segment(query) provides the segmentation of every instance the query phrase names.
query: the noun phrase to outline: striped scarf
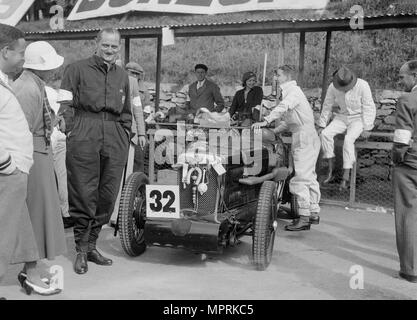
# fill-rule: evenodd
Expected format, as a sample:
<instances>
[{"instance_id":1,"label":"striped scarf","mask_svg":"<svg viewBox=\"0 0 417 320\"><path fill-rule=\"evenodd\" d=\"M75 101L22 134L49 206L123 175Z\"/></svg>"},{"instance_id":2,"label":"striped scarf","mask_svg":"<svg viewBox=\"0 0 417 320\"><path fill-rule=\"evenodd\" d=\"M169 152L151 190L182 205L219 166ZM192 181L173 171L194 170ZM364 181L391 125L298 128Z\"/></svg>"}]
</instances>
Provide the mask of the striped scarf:
<instances>
[{"instance_id":1,"label":"striped scarf","mask_svg":"<svg viewBox=\"0 0 417 320\"><path fill-rule=\"evenodd\" d=\"M45 136L46 145L49 146L51 142L51 137L53 128L54 112L49 103L48 99L45 88L44 90L43 109L44 134Z\"/></svg>"}]
</instances>

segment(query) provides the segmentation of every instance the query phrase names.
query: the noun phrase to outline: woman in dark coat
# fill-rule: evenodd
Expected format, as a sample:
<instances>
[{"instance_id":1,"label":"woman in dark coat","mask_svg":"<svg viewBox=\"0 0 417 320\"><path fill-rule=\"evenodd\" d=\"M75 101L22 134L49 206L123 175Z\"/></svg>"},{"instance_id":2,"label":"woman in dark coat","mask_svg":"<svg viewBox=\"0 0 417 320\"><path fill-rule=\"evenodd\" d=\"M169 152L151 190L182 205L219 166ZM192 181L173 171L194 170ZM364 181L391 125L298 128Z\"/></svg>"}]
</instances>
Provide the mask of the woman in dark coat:
<instances>
[{"instance_id":1,"label":"woman in dark coat","mask_svg":"<svg viewBox=\"0 0 417 320\"><path fill-rule=\"evenodd\" d=\"M254 121L259 121L259 119L253 119L253 112L254 108L261 105L263 97L263 91L261 87L255 85L257 81L255 73L251 72L246 72L242 78L242 85L244 88L236 92L229 110L230 115L232 119L242 122L242 126L250 125Z\"/></svg>"}]
</instances>

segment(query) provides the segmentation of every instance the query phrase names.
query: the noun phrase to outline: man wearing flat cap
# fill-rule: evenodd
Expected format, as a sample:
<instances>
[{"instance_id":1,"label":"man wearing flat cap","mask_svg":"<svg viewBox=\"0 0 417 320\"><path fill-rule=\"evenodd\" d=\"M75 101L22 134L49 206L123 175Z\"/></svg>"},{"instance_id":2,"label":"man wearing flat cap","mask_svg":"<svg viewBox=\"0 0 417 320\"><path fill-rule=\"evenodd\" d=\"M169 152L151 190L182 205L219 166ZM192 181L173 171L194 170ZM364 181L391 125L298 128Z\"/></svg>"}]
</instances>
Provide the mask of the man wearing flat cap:
<instances>
[{"instance_id":1,"label":"man wearing flat cap","mask_svg":"<svg viewBox=\"0 0 417 320\"><path fill-rule=\"evenodd\" d=\"M133 89L134 91L138 90L141 103L141 109L148 107L150 107L150 94L148 89L144 83L143 79L144 75L144 70L141 65L135 62L130 62L126 64L125 68L129 75L129 80L134 79L137 81L137 85L133 87L131 82L131 90ZM143 143L143 138L146 137L145 127L143 123L143 132L140 132L141 137L142 141L137 145L135 147L135 151L133 171L136 172L138 171L143 172L145 171L144 160L145 156L144 151L146 139Z\"/></svg>"},{"instance_id":2,"label":"man wearing flat cap","mask_svg":"<svg viewBox=\"0 0 417 320\"><path fill-rule=\"evenodd\" d=\"M221 112L224 107L224 100L221 94L220 89L217 84L211 81L206 78L208 67L203 64L197 64L195 67L195 73L198 80L189 85L188 89L188 93L189 101L187 101L187 108L190 108L195 115L198 109L203 108L207 108L211 112Z\"/></svg>"},{"instance_id":3,"label":"man wearing flat cap","mask_svg":"<svg viewBox=\"0 0 417 320\"><path fill-rule=\"evenodd\" d=\"M135 62L130 62L126 64L125 68L129 75L134 77L137 79L139 87L139 91L142 104L143 107L150 105L150 95L149 91L144 82L144 70L142 66Z\"/></svg>"},{"instance_id":4,"label":"man wearing flat cap","mask_svg":"<svg viewBox=\"0 0 417 320\"><path fill-rule=\"evenodd\" d=\"M367 139L370 135L369 131L374 127L374 122L376 115L376 109L369 84L365 80L358 78L351 70L343 66L334 72L332 84L328 88L318 124L321 135L322 148L324 153L323 158L328 160L328 173L326 179L322 182L326 184L334 180L333 174L335 154L334 153L334 136L346 132L343 148L343 178L339 189L344 190L348 188L350 171L356 161L354 144L359 135ZM340 110L336 115L333 121L326 127L334 105L338 106Z\"/></svg>"}]
</instances>

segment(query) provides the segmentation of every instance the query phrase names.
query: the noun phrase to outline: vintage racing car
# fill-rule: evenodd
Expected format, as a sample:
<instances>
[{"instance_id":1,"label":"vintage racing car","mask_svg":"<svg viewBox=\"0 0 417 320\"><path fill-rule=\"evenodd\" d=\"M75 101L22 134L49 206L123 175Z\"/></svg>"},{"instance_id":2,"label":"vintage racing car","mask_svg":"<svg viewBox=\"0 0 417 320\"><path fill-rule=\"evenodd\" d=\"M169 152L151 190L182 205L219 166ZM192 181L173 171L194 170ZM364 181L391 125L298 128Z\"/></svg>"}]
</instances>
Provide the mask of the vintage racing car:
<instances>
[{"instance_id":1,"label":"vintage racing car","mask_svg":"<svg viewBox=\"0 0 417 320\"><path fill-rule=\"evenodd\" d=\"M135 172L129 176L122 190L117 226L123 250L130 256L137 256L143 253L147 246L159 246L188 249L199 253L221 253L224 248L238 244L239 237L252 236L252 260L257 270L265 270L271 261L277 225L278 212L282 203L291 203L290 216L296 216L296 208L294 199L289 192L288 185L292 170L289 164L287 147L280 138L264 129L261 140L257 140L253 131L243 127L221 129L190 125L179 128L177 124L168 124L149 131L150 135L150 154L149 177L141 172ZM207 148L207 136L210 132L226 139L214 148ZM239 147L233 146L231 142L238 141L237 136L240 137ZM180 135L186 141L180 149ZM171 137L168 131L175 132Z\"/></svg>"}]
</instances>

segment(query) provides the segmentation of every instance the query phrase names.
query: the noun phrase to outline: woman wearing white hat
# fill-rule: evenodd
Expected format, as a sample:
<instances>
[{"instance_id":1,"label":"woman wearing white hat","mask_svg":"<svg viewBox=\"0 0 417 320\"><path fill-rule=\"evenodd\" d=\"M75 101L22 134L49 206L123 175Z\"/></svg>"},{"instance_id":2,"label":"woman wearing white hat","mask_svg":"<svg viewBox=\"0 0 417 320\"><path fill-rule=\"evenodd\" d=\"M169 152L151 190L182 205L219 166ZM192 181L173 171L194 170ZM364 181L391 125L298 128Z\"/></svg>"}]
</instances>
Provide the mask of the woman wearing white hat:
<instances>
[{"instance_id":1,"label":"woman wearing white hat","mask_svg":"<svg viewBox=\"0 0 417 320\"><path fill-rule=\"evenodd\" d=\"M24 70L20 77L15 81L13 88L24 112L33 136L34 152L33 156L34 162L28 177L28 188L27 203L34 232L39 252L40 260L45 258L52 260L57 256L66 252L66 245L63 224L60 214L60 202L54 172L51 142L51 137L55 115L49 104L45 90L45 83L50 79L53 72L63 64L64 58L58 55L53 47L48 42L40 41L32 43L26 48ZM48 295L58 293L59 289L51 287L45 283L41 286L31 283L28 279L24 280L25 268L20 275L22 285L28 294L33 291L39 294Z\"/></svg>"}]
</instances>

